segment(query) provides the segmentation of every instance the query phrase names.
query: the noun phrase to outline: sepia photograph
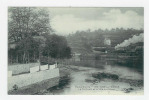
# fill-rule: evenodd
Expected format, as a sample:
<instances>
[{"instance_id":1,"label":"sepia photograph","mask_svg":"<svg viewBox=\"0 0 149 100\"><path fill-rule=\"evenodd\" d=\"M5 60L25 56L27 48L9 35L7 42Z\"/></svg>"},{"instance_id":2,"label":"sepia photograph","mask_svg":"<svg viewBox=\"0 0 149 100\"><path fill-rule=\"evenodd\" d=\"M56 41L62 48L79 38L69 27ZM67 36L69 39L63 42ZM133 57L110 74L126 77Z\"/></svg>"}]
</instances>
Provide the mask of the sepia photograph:
<instances>
[{"instance_id":1,"label":"sepia photograph","mask_svg":"<svg viewBox=\"0 0 149 100\"><path fill-rule=\"evenodd\" d=\"M144 95L144 7L31 7L27 6L21 7L10 6L8 9L8 35L7 39L8 43L8 49L7 84L7 89L8 95Z\"/></svg>"}]
</instances>

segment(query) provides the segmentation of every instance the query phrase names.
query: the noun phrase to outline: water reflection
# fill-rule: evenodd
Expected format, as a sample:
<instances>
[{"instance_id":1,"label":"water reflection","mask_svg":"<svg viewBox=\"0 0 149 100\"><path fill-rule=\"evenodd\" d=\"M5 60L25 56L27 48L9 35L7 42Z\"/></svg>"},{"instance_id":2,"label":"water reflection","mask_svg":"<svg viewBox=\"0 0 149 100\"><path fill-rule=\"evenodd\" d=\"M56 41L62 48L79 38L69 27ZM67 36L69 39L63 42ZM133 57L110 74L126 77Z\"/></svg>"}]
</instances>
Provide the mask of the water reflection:
<instances>
[{"instance_id":1,"label":"water reflection","mask_svg":"<svg viewBox=\"0 0 149 100\"><path fill-rule=\"evenodd\" d=\"M101 62L95 61L89 64L90 65L95 65L90 67L89 66L83 67L79 66L76 64L78 66L69 66L73 69L78 69L78 71L72 71L74 72L70 73L70 76L66 76L60 79L59 83L60 84L56 86L49 89L47 94L52 93L52 94L61 95L61 94L65 95L86 94L100 94L107 93L105 94L121 93L136 93L142 91L143 91L143 74L139 72L137 68L125 66L121 66L114 64L109 64L109 62ZM114 80L110 78L104 78L100 79L92 76L94 75L92 74L96 74L99 73L105 73L103 74L108 76L106 77L110 77L110 75L114 75L118 76L118 80ZM82 64L80 63L84 64L84 62L79 62L80 66Z\"/></svg>"}]
</instances>

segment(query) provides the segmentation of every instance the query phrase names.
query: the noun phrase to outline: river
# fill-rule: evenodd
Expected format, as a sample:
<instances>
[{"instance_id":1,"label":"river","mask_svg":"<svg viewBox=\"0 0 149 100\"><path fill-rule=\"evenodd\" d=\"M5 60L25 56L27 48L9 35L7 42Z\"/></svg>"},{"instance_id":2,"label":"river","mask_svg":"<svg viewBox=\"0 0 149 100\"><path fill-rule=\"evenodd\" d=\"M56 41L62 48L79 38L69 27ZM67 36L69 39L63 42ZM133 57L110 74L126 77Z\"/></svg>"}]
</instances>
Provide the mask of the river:
<instances>
[{"instance_id":1,"label":"river","mask_svg":"<svg viewBox=\"0 0 149 100\"><path fill-rule=\"evenodd\" d=\"M64 69L67 70L73 69L75 71L71 71L69 76L59 80L59 85L56 86L48 89L47 89L45 93L42 94L46 95L44 94L48 95L50 94L57 95L94 95L107 94L105 95L112 94L116 94L114 95L121 94L131 94L138 95L143 94L143 72L142 72L136 68L132 67L131 68L126 66L115 65L109 64L108 66L107 62L105 65L97 67L92 67L74 66L68 66ZM105 76L99 79L100 78L93 77L93 74L98 74L105 75ZM111 76L114 75L118 77L118 79L112 79Z\"/></svg>"}]
</instances>

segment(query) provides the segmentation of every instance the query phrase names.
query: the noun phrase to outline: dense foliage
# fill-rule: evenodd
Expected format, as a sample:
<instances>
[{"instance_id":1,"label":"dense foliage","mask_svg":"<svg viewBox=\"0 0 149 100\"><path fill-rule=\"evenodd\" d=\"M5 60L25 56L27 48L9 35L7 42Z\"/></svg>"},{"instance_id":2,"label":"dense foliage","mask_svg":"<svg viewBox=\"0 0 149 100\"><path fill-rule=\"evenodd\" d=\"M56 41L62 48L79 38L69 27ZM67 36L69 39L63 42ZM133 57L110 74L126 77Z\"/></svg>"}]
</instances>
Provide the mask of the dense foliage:
<instances>
[{"instance_id":1,"label":"dense foliage","mask_svg":"<svg viewBox=\"0 0 149 100\"><path fill-rule=\"evenodd\" d=\"M45 55L49 55L53 58L70 58L71 56L71 51L70 47L67 46L67 42L65 38L66 37L55 35L57 34L52 34L54 35L49 35L45 38L47 38L45 42L45 47L43 51L42 55L47 56Z\"/></svg>"},{"instance_id":2,"label":"dense foliage","mask_svg":"<svg viewBox=\"0 0 149 100\"><path fill-rule=\"evenodd\" d=\"M118 28L109 30L108 29L104 30L100 29L93 31L88 30L86 31L77 31L76 33L72 34L71 34L68 36L67 37L68 42L70 46L71 47L73 52L86 53L84 52L88 53L92 51L92 47L103 47L105 46L104 43L105 38L109 38L111 41L111 47L115 47L117 44L121 43L125 40L128 39L134 35L137 35L144 32L143 31L142 29L139 30L129 28L131 29L129 29Z\"/></svg>"},{"instance_id":3,"label":"dense foliage","mask_svg":"<svg viewBox=\"0 0 149 100\"><path fill-rule=\"evenodd\" d=\"M35 62L38 60L40 60L40 57L43 56L54 58L69 58L71 54L71 49L67 46L67 42L65 38L61 36L55 35L50 25L50 20L49 13L46 9L42 8L41 9L37 8L25 7L11 7L7 10L9 11L8 22L8 47L9 45L8 49L9 63L24 63Z\"/></svg>"}]
</instances>

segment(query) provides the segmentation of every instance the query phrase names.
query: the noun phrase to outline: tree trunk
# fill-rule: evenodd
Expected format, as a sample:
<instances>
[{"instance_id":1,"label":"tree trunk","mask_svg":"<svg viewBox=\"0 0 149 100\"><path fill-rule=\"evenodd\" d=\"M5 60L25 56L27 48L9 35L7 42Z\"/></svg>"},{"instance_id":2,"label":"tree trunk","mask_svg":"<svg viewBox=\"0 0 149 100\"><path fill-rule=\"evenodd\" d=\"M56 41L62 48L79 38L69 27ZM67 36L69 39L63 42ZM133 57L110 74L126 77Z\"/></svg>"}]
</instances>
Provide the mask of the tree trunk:
<instances>
[{"instance_id":1,"label":"tree trunk","mask_svg":"<svg viewBox=\"0 0 149 100\"><path fill-rule=\"evenodd\" d=\"M34 62L36 62L35 59L36 61L35 53L34 51Z\"/></svg>"},{"instance_id":2,"label":"tree trunk","mask_svg":"<svg viewBox=\"0 0 149 100\"><path fill-rule=\"evenodd\" d=\"M23 63L25 63L26 62L25 57L26 55L24 50L23 59Z\"/></svg>"},{"instance_id":3,"label":"tree trunk","mask_svg":"<svg viewBox=\"0 0 149 100\"><path fill-rule=\"evenodd\" d=\"M10 60L11 65L12 64L12 54L10 58L11 58Z\"/></svg>"},{"instance_id":4,"label":"tree trunk","mask_svg":"<svg viewBox=\"0 0 149 100\"><path fill-rule=\"evenodd\" d=\"M30 61L30 56L28 51L28 64Z\"/></svg>"},{"instance_id":5,"label":"tree trunk","mask_svg":"<svg viewBox=\"0 0 149 100\"><path fill-rule=\"evenodd\" d=\"M17 55L16 59L16 63L18 63L18 53L15 55Z\"/></svg>"},{"instance_id":6,"label":"tree trunk","mask_svg":"<svg viewBox=\"0 0 149 100\"><path fill-rule=\"evenodd\" d=\"M48 53L48 70L49 68L49 51Z\"/></svg>"}]
</instances>

